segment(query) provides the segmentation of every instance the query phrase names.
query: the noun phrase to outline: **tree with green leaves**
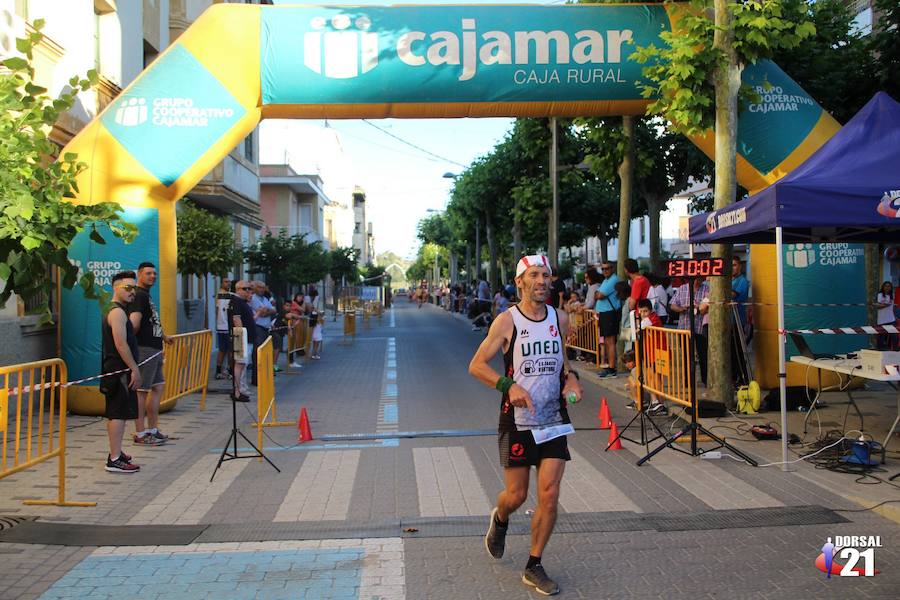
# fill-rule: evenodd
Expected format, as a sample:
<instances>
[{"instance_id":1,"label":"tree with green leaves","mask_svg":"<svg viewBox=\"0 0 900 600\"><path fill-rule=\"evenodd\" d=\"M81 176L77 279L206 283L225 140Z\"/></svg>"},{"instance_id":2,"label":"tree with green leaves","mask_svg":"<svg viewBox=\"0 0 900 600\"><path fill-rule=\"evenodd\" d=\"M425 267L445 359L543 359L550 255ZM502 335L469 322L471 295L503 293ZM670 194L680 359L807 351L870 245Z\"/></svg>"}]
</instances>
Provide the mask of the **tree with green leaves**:
<instances>
[{"instance_id":1,"label":"tree with green leaves","mask_svg":"<svg viewBox=\"0 0 900 600\"><path fill-rule=\"evenodd\" d=\"M87 297L106 301L109 294L95 284L93 273L86 272L79 278L77 265L69 258L68 249L77 234L87 228L94 243L106 243L96 227L106 225L114 235L129 242L136 236L137 228L121 219L121 206L111 202L76 204L71 201L79 191L75 178L88 167L73 153L66 153L54 161L58 149L49 138L49 132L60 116L74 105L79 92L89 90L97 81L96 71L89 71L85 78L74 76L69 81L69 87L56 98L49 98L47 89L34 84L35 71L32 65L34 48L44 36L39 32L45 22L37 19L34 23L35 31L15 42L20 55L3 61L4 72L0 73L0 279L4 282L0 297L0 307L14 294L29 302L38 301L34 312L41 315L41 322L51 322L49 303L54 287L50 274L53 267L57 268L61 285L69 290L78 282Z\"/></svg>"},{"instance_id":2,"label":"tree with green leaves","mask_svg":"<svg viewBox=\"0 0 900 600\"><path fill-rule=\"evenodd\" d=\"M207 275L223 277L242 259L242 252L235 246L234 229L225 217L214 215L185 198L180 204L177 216L177 269L182 274L198 276L203 283L202 296L205 304L208 300L208 291L206 287ZM204 326L206 326L207 311L204 309Z\"/></svg>"},{"instance_id":3,"label":"tree with green leaves","mask_svg":"<svg viewBox=\"0 0 900 600\"><path fill-rule=\"evenodd\" d=\"M695 0L679 9L675 31L660 34L666 47L651 46L638 49L633 57L646 65L642 72L649 81L643 86L643 96L654 99L649 106L649 112L664 116L675 131L691 135L700 135L712 129L715 133L715 167L714 208L722 208L736 201L736 143L739 99L753 98L755 92L740 83L744 66L771 57L778 49L793 47L815 33L815 26L808 20L805 0ZM711 306L709 324L709 353L708 376L713 397L730 402L734 396L730 367L731 334L726 302L731 300L731 287L729 278L721 277L711 279ZM713 244L712 255L730 261L731 245Z\"/></svg>"},{"instance_id":4,"label":"tree with green leaves","mask_svg":"<svg viewBox=\"0 0 900 600\"><path fill-rule=\"evenodd\" d=\"M323 250L319 241L310 243L306 241L306 234L288 236L283 229L276 236L269 230L255 245L245 249L244 254L249 266L249 273L260 273L264 275L270 287L279 295L285 298L288 294L291 286L308 284L320 281L328 274L331 265L329 253Z\"/></svg>"},{"instance_id":5,"label":"tree with green leaves","mask_svg":"<svg viewBox=\"0 0 900 600\"><path fill-rule=\"evenodd\" d=\"M359 277L358 259L360 251L353 247L338 247L329 251L329 268L328 272L333 282L334 288L334 315L336 316L342 287L346 284L353 285L357 284Z\"/></svg>"}]
</instances>

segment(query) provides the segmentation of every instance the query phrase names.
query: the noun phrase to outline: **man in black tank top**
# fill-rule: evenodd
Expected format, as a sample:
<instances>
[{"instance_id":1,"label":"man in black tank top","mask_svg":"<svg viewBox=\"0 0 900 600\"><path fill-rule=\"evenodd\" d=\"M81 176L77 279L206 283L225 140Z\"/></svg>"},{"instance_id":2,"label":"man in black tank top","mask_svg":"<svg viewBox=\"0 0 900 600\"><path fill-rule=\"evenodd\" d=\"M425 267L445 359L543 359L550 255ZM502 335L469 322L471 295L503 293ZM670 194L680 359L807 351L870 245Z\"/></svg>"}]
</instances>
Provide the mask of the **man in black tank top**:
<instances>
[{"instance_id":1,"label":"man in black tank top","mask_svg":"<svg viewBox=\"0 0 900 600\"><path fill-rule=\"evenodd\" d=\"M124 271L112 276L113 302L111 308L104 318L102 328L102 368L104 373L126 371L102 378L100 388L106 399L106 417L110 451L105 468L108 472L131 473L138 471L141 467L131 462L131 457L122 452L122 441L127 421L135 419L138 413L137 390L142 383L140 371L136 361L138 346L134 330L125 309L134 299L136 287L136 274L132 271Z\"/></svg>"},{"instance_id":2,"label":"man in black tank top","mask_svg":"<svg viewBox=\"0 0 900 600\"><path fill-rule=\"evenodd\" d=\"M537 507L532 519L530 555L521 580L543 595L555 595L560 589L544 570L540 559L556 522L560 486L566 462L570 457L565 436L574 432L569 421L566 402L579 403L582 393L576 372L570 371L564 346L568 324L566 315L545 304L550 288L550 271L547 259L539 255L522 257L517 266L515 280L522 302L497 316L470 364L469 372L483 383L502 393L499 433L500 459L505 472L506 487L498 496L497 505L492 511L485 540L486 549L495 559L503 556L509 516L525 502L529 488L530 466L537 467ZM502 376L491 367L490 362L502 349L507 370Z\"/></svg>"}]
</instances>

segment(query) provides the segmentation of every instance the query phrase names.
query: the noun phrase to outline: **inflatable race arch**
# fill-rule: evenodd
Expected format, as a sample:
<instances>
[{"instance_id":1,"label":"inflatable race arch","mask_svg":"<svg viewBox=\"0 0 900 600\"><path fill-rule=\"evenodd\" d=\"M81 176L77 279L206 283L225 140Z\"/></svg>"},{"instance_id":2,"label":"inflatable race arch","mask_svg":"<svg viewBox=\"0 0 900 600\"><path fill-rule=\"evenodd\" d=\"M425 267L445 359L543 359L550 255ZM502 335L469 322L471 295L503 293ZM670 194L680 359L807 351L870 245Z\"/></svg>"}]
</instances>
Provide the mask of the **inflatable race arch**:
<instances>
[{"instance_id":1,"label":"inflatable race arch","mask_svg":"<svg viewBox=\"0 0 900 600\"><path fill-rule=\"evenodd\" d=\"M94 244L87 235L79 236L69 254L107 285L112 273L150 259L159 266L160 279L153 291L166 329L172 333L176 322L176 247L175 202L186 194L265 118L410 118L596 116L644 114L647 102L638 91L642 66L628 59L635 46L661 45L660 34L676 27L679 5L652 4L547 6L521 5L355 7L214 4L64 148L89 165L79 178L79 203L114 201L126 207L126 218L141 228L137 241L127 246L109 234L105 245ZM839 129L838 123L772 62L762 62L744 70L744 82L761 88L762 103L749 106L739 119L738 180L747 189L760 190L797 166ZM73 379L98 372L100 319L96 306L76 290L64 291L62 307L63 355ZM693 140L710 156L713 152L712 135ZM95 389L73 390L71 404L78 405L78 396L96 396Z\"/></svg>"}]
</instances>

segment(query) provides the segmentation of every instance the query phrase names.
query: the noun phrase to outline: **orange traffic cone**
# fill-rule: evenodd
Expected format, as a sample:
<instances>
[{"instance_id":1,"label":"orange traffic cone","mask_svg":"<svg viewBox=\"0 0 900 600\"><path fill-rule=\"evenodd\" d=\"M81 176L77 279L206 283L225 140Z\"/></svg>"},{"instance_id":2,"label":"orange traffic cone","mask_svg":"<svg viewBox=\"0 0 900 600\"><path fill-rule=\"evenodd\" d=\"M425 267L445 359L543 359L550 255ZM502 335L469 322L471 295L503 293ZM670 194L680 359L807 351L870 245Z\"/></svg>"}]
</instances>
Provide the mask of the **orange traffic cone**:
<instances>
[{"instance_id":1,"label":"orange traffic cone","mask_svg":"<svg viewBox=\"0 0 900 600\"><path fill-rule=\"evenodd\" d=\"M620 439L617 426L614 422L612 422L610 428L609 438L608 443L606 450L622 450L623 448Z\"/></svg>"},{"instance_id":2,"label":"orange traffic cone","mask_svg":"<svg viewBox=\"0 0 900 600\"><path fill-rule=\"evenodd\" d=\"M610 414L609 409L606 398L602 396L601 403L598 415L598 418L600 422L599 429L610 429L611 425L613 425Z\"/></svg>"},{"instance_id":3,"label":"orange traffic cone","mask_svg":"<svg viewBox=\"0 0 900 600\"><path fill-rule=\"evenodd\" d=\"M313 439L311 431L307 412L306 408L302 408L298 422L298 426L299 436L298 443L304 443Z\"/></svg>"}]
</instances>

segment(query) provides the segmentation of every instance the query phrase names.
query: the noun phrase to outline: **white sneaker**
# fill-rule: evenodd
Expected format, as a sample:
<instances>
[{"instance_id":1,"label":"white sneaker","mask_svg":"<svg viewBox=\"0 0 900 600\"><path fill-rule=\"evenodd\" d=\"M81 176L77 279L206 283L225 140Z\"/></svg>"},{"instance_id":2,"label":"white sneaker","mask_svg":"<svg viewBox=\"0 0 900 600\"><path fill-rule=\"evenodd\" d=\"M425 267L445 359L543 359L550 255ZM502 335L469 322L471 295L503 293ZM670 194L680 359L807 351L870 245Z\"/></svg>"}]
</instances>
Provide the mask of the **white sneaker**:
<instances>
[{"instance_id":1,"label":"white sneaker","mask_svg":"<svg viewBox=\"0 0 900 600\"><path fill-rule=\"evenodd\" d=\"M290 367L295 368L302 368L302 364L295 362L291 362L290 365Z\"/></svg>"}]
</instances>

